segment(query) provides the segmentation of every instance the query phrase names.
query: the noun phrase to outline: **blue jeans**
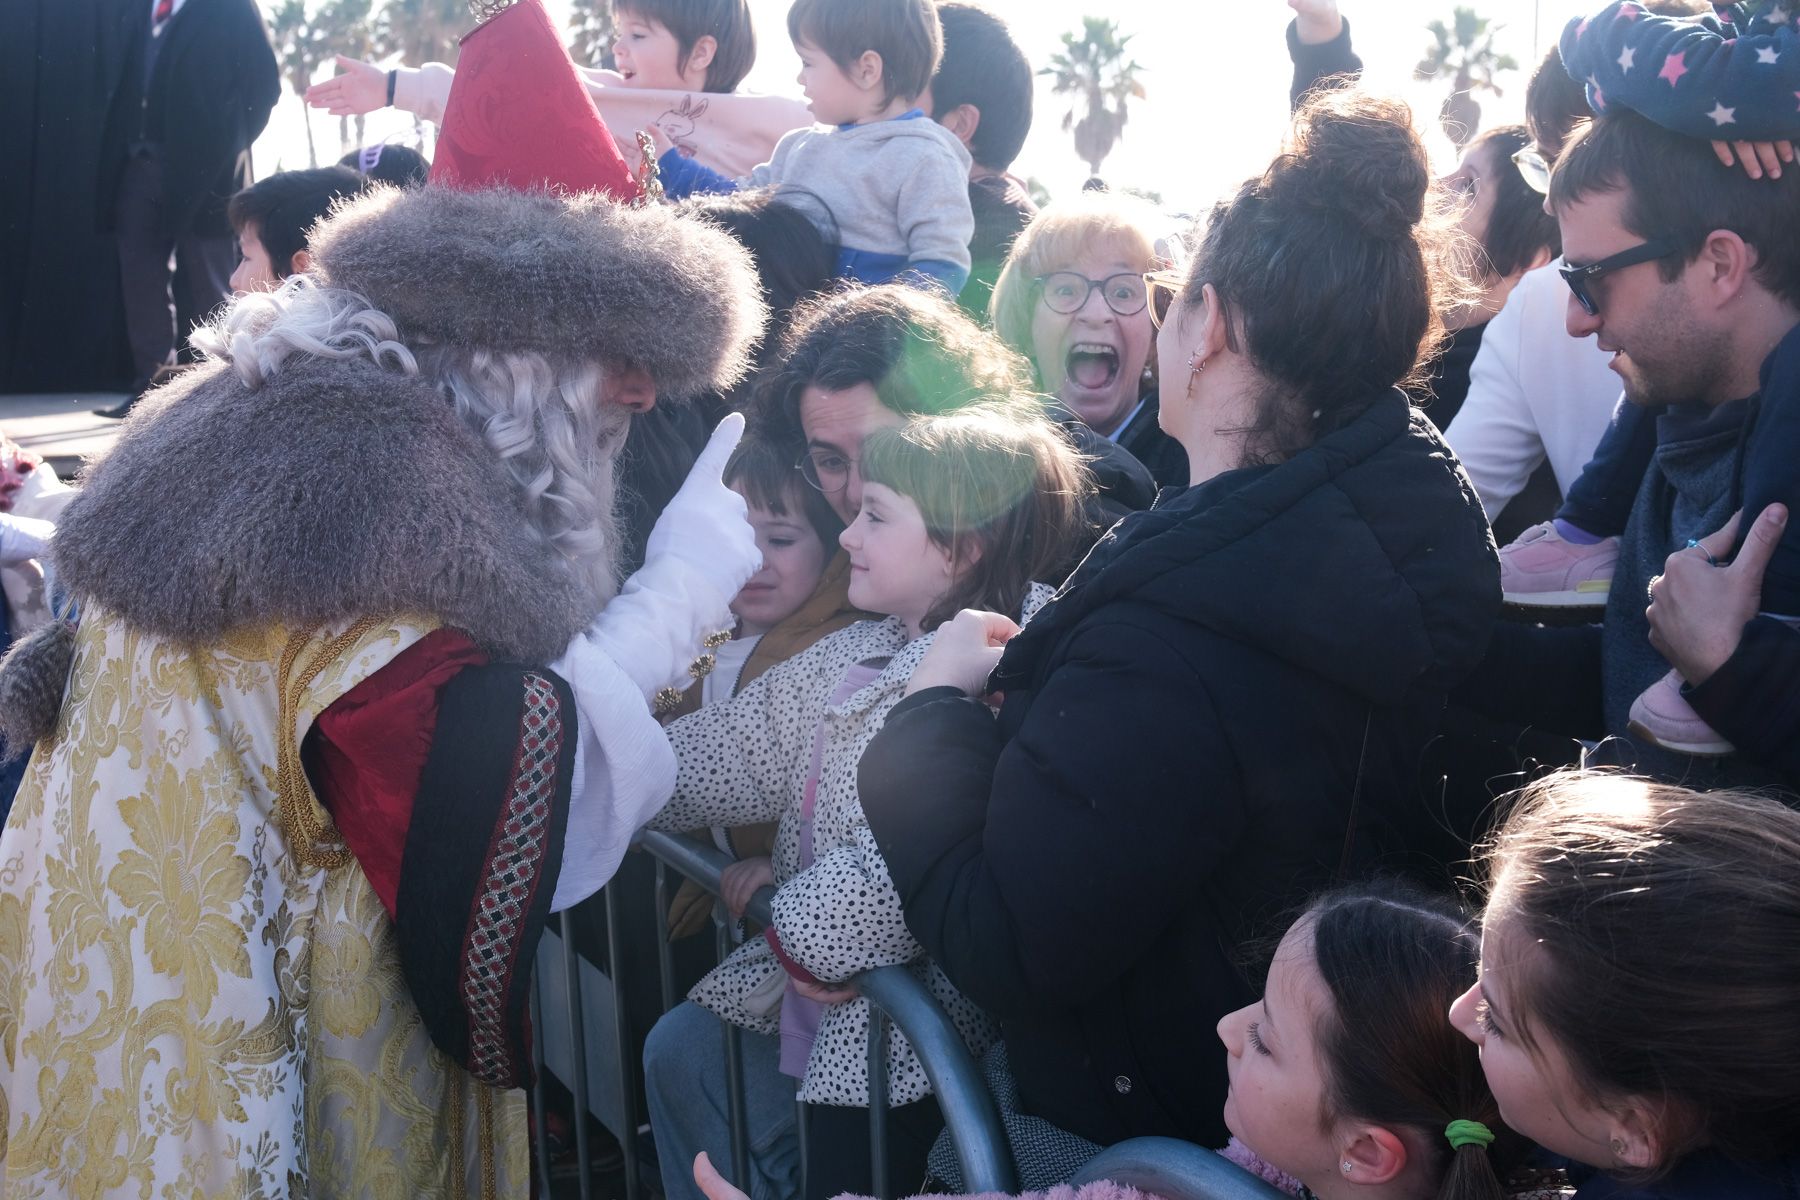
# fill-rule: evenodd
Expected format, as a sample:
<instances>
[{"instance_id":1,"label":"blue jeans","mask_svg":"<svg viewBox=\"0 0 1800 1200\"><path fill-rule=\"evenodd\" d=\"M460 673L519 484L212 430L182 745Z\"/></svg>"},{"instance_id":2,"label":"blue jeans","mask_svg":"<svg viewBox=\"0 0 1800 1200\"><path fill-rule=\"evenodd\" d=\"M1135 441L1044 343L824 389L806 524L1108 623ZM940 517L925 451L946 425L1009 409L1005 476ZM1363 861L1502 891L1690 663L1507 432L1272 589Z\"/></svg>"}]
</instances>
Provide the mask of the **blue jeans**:
<instances>
[{"instance_id":1,"label":"blue jeans","mask_svg":"<svg viewBox=\"0 0 1800 1200\"><path fill-rule=\"evenodd\" d=\"M662 1174L664 1195L670 1200L705 1200L693 1181L692 1162L703 1149L721 1174L730 1179L732 1170L724 1022L689 1000L666 1013L649 1032L644 1051L645 1084L653 1137ZM800 1194L801 1165L795 1098L798 1081L780 1073L778 1038L740 1031L751 1179L731 1181L756 1200L792 1200Z\"/></svg>"},{"instance_id":2,"label":"blue jeans","mask_svg":"<svg viewBox=\"0 0 1800 1200\"><path fill-rule=\"evenodd\" d=\"M1622 536L1656 448L1656 419L1658 412L1621 398L1607 430L1587 465L1569 490L1557 517L1596 537Z\"/></svg>"}]
</instances>

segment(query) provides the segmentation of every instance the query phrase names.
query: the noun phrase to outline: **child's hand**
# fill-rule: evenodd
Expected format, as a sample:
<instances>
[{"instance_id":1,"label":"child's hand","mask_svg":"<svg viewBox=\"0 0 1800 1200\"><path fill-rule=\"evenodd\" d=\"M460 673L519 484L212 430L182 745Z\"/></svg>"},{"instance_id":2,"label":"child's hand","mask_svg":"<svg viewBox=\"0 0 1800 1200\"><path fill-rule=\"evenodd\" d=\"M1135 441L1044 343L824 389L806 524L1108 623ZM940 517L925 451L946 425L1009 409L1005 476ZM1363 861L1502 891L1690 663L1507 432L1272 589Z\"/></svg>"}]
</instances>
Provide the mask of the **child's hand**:
<instances>
[{"instance_id":1,"label":"child's hand","mask_svg":"<svg viewBox=\"0 0 1800 1200\"><path fill-rule=\"evenodd\" d=\"M1795 162L1795 151L1792 141L1779 141L1739 142L1714 141L1712 145L1718 158L1727 167L1741 164L1747 175L1753 179L1762 179L1765 174L1771 179L1781 178L1781 164Z\"/></svg>"},{"instance_id":2,"label":"child's hand","mask_svg":"<svg viewBox=\"0 0 1800 1200\"><path fill-rule=\"evenodd\" d=\"M692 1167L695 1183L708 1200L750 1200L749 1196L726 1180L711 1163L708 1154L702 1150L697 1156Z\"/></svg>"},{"instance_id":3,"label":"child's hand","mask_svg":"<svg viewBox=\"0 0 1800 1200\"><path fill-rule=\"evenodd\" d=\"M860 994L856 987L851 983L838 984L816 983L793 979L796 992L804 998L826 1005L835 1005L848 1002L858 998Z\"/></svg>"},{"instance_id":4,"label":"child's hand","mask_svg":"<svg viewBox=\"0 0 1800 1200\"><path fill-rule=\"evenodd\" d=\"M907 686L908 695L933 687L951 686L971 697L985 692L987 680L1000 658L1005 644L1021 630L1018 624L1002 614L966 609L936 631L933 643L914 672Z\"/></svg>"},{"instance_id":5,"label":"child's hand","mask_svg":"<svg viewBox=\"0 0 1800 1200\"><path fill-rule=\"evenodd\" d=\"M329 80L310 86L305 93L305 101L310 107L327 109L330 115L339 117L363 115L387 106L386 73L380 66L339 54L334 60L339 73Z\"/></svg>"},{"instance_id":6,"label":"child's hand","mask_svg":"<svg viewBox=\"0 0 1800 1200\"><path fill-rule=\"evenodd\" d=\"M1332 41L1342 32L1343 22L1336 0L1287 0L1287 5L1296 12L1297 34L1302 44L1314 45Z\"/></svg>"},{"instance_id":7,"label":"child's hand","mask_svg":"<svg viewBox=\"0 0 1800 1200\"><path fill-rule=\"evenodd\" d=\"M742 918L749 902L757 890L774 883L771 857L757 856L733 863L723 869L721 876L721 896L733 918Z\"/></svg>"}]
</instances>

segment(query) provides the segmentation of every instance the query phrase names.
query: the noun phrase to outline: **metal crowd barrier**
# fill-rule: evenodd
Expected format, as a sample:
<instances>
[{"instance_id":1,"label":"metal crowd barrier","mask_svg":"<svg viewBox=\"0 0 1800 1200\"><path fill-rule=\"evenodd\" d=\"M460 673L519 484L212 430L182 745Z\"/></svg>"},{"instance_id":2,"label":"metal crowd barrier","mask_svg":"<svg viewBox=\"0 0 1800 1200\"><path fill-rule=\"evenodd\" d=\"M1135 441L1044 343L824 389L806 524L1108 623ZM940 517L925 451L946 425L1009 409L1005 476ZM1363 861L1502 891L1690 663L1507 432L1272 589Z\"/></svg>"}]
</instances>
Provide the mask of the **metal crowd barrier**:
<instances>
[{"instance_id":1,"label":"metal crowd barrier","mask_svg":"<svg viewBox=\"0 0 1800 1200\"><path fill-rule=\"evenodd\" d=\"M871 1003L870 1072L870 1124L874 1191L883 1200L896 1196L887 1163L886 1047L890 1028L900 1030L917 1052L941 1109L967 1185L973 1191L1015 1192L1016 1177L1002 1122L975 1063L952 1024L921 983L902 967L890 966L863 973L852 981ZM667 875L671 869L718 897L721 871L733 860L709 845L665 833L646 832L639 844L656 859L654 902L663 1011L676 1005L673 961L666 925L670 891ZM579 961L567 912L559 925L572 1066L566 1081L574 1097L578 1195L590 1200L592 1160L586 1124L590 1098ZM640 1171L636 1044L620 1003L616 1003L613 1033L618 1062L618 1101L623 1117L616 1132L623 1150L626 1199L639 1200L645 1193ZM731 1130L731 1178L742 1182L750 1177L739 1029L727 1023L724 1032ZM550 1199L549 1149L543 1114L543 1000L541 973L533 973L533 1019L540 1082L533 1095L533 1138L541 1198ZM620 929L611 889L602 893L609 954L608 972L616 994L622 994ZM734 949L730 932L733 923L719 904L714 910L715 949L721 960ZM750 900L745 916L767 926L774 889L765 886ZM665 1163L662 1168L687 1171L689 1165ZM799 1132L805 1146L804 1109Z\"/></svg>"},{"instance_id":2,"label":"metal crowd barrier","mask_svg":"<svg viewBox=\"0 0 1800 1200\"><path fill-rule=\"evenodd\" d=\"M890 1027L899 1030L914 1047L932 1085L970 1192L1015 1192L1018 1184L1003 1125L977 1066L946 1015L922 985L901 966L866 971L853 981L872 1006L869 1056L871 1148L875 1194L885 1200L895 1197L887 1165L886 1047ZM1280 1200L1286 1195L1202 1147L1173 1139L1146 1136L1111 1146L1083 1167L1071 1184L1111 1180L1168 1200ZM670 872L691 879L717 898L721 873L733 860L710 845L660 832L645 832L639 845L655 858L654 900L662 1010L675 1007L674 964L667 932ZM579 960L567 912L559 925L572 1065L566 1080L575 1099L574 1133L581 1200L591 1197L592 1177L586 1118L591 1109ZM646 1194L640 1164L636 1045L620 1002L614 1004L614 1047L618 1060L617 1085L626 1200L638 1200ZM731 1179L742 1182L750 1177L739 1029L725 1025L727 1079L732 1133ZM543 1119L543 1034L541 973L534 973L532 1013L539 1082L533 1093L533 1141L541 1198L551 1198L548 1141ZM622 989L621 928L611 889L601 893L609 954L608 972L616 991ZM731 921L720 903L714 913L715 950L721 960L732 951ZM766 886L752 897L745 916L768 926L774 889ZM662 1163L663 1170L688 1170L687 1163ZM799 1126L804 1158L804 1108Z\"/></svg>"}]
</instances>

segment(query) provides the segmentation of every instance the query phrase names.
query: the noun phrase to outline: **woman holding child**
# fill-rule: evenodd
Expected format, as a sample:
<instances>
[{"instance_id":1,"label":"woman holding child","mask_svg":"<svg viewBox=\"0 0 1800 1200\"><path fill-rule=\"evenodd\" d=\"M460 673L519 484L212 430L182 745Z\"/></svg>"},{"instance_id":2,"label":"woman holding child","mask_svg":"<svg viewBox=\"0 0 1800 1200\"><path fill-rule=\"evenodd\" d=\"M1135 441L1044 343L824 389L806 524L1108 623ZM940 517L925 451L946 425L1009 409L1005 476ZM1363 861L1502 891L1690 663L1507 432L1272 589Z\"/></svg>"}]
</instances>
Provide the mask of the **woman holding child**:
<instances>
[{"instance_id":1,"label":"woman holding child","mask_svg":"<svg viewBox=\"0 0 1800 1200\"><path fill-rule=\"evenodd\" d=\"M1023 634L999 614L964 613L943 630L861 763L861 798L917 938L964 994L1000 1018L1022 1112L1064 1132L1059 1146L1017 1155L1029 1187L1055 1181L1099 1145L1150 1132L1219 1145L1226 1078L1205 1048L1209 1024L1253 998L1235 963L1242 942L1303 896L1393 849L1421 815L1399 809L1449 686L1479 659L1499 604L1497 568L1482 512L1440 441L1400 390L1435 343L1447 300L1440 232L1426 216L1432 175L1406 108L1351 92L1318 96L1300 114L1289 150L1215 212L1191 270L1165 308L1159 349L1163 427L1186 449L1194 486L1116 527ZM979 696L1003 697L997 720Z\"/></svg>"}]
</instances>

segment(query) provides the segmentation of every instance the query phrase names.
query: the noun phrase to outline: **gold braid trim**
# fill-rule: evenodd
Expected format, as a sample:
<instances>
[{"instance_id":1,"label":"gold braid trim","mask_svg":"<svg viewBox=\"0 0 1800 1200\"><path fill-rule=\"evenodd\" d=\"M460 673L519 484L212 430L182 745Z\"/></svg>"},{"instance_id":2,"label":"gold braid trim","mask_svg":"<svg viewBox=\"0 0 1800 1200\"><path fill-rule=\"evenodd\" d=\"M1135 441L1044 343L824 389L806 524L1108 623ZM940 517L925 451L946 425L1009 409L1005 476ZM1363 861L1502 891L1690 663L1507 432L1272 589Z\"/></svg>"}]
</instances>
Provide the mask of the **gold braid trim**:
<instances>
[{"instance_id":1,"label":"gold braid trim","mask_svg":"<svg viewBox=\"0 0 1800 1200\"><path fill-rule=\"evenodd\" d=\"M468 1167L465 1156L464 1123L467 1118L463 1093L464 1071L455 1064L446 1062L447 1112L449 1116L449 1154L451 1193L452 1200L466 1200Z\"/></svg>"},{"instance_id":2,"label":"gold braid trim","mask_svg":"<svg viewBox=\"0 0 1800 1200\"><path fill-rule=\"evenodd\" d=\"M301 765L296 727L301 698L318 675L379 624L372 618L362 618L326 644L297 677L293 674L299 657L318 633L318 625L290 636L280 660L278 686L280 690L277 771L278 818L294 857L306 868L336 870L354 861L350 850L339 842L330 818L313 793Z\"/></svg>"},{"instance_id":3,"label":"gold braid trim","mask_svg":"<svg viewBox=\"0 0 1800 1200\"><path fill-rule=\"evenodd\" d=\"M477 1081L477 1103L479 1118L479 1146L481 1159L483 1200L497 1200L498 1192L497 1188L493 1118L493 1089Z\"/></svg>"}]
</instances>

